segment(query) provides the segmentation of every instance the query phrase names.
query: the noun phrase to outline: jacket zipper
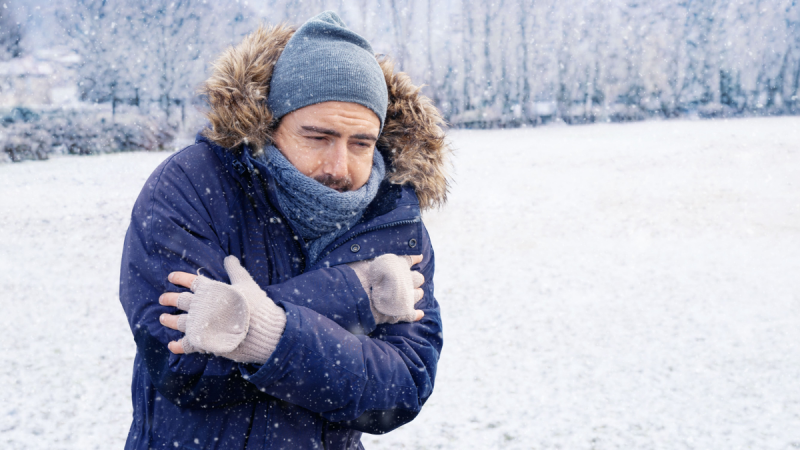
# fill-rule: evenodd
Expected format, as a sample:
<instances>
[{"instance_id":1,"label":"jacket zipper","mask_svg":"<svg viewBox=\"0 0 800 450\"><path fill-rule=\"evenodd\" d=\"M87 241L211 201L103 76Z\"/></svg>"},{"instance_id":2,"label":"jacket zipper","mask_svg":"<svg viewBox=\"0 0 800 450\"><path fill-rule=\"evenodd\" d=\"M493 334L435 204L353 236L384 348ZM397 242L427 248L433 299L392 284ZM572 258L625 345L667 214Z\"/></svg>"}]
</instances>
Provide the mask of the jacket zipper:
<instances>
[{"instance_id":1,"label":"jacket zipper","mask_svg":"<svg viewBox=\"0 0 800 450\"><path fill-rule=\"evenodd\" d=\"M333 252L335 250L343 245L348 242L362 235L370 232L392 227L417 223L421 220L418 218L413 219L408 219L389 223L368 228L361 231L350 236L333 247L317 259L318 261L323 259Z\"/></svg>"}]
</instances>

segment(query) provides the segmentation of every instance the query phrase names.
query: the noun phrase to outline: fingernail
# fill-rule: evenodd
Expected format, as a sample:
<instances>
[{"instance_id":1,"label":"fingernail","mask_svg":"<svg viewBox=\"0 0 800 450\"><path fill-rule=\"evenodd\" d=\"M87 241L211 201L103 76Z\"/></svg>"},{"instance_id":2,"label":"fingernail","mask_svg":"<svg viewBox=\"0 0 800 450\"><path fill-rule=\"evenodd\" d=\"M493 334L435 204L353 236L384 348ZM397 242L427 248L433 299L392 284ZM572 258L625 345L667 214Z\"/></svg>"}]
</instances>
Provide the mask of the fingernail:
<instances>
[{"instance_id":1,"label":"fingernail","mask_svg":"<svg viewBox=\"0 0 800 450\"><path fill-rule=\"evenodd\" d=\"M164 294L160 295L158 300L159 304L163 305L164 304L163 302Z\"/></svg>"},{"instance_id":2,"label":"fingernail","mask_svg":"<svg viewBox=\"0 0 800 450\"><path fill-rule=\"evenodd\" d=\"M165 319L166 314L162 314L159 318L160 322L163 323Z\"/></svg>"},{"instance_id":3,"label":"fingernail","mask_svg":"<svg viewBox=\"0 0 800 450\"><path fill-rule=\"evenodd\" d=\"M170 273L168 276L168 281L172 282L174 277L174 273Z\"/></svg>"}]
</instances>

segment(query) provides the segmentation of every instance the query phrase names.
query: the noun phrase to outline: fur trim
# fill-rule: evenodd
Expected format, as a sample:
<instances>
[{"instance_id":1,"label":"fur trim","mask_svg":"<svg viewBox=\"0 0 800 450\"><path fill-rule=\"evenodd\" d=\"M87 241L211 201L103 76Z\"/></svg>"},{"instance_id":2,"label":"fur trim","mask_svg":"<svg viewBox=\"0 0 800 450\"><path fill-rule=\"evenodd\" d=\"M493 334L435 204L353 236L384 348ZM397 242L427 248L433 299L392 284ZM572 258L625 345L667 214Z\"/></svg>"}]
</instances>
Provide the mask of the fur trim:
<instances>
[{"instance_id":1,"label":"fur trim","mask_svg":"<svg viewBox=\"0 0 800 450\"><path fill-rule=\"evenodd\" d=\"M276 125L266 102L273 68L295 29L284 25L269 27L262 26L236 46L226 50L214 64L212 76L201 86L200 93L206 96L209 106L206 116L212 125L202 132L210 140L225 148L236 149L245 144L258 153L271 139L271 133ZM422 209L444 205L449 188L446 159L451 150L445 139L443 118L429 99L420 93L420 88L412 84L407 74L394 71L392 60L381 56L379 62L385 77L389 94L389 104L384 127L377 146L387 152L392 168L387 175L392 184L410 184L415 189Z\"/></svg>"},{"instance_id":2,"label":"fur trim","mask_svg":"<svg viewBox=\"0 0 800 450\"><path fill-rule=\"evenodd\" d=\"M229 48L214 63L212 76L201 86L200 93L206 96L210 108L205 114L211 124L211 128L204 130L204 135L212 141L225 148L234 149L245 143L260 151L271 139L271 131L274 126L272 112L268 109L266 100L269 93L269 83L273 68L295 29L284 25L269 27L260 26L254 33L247 36L238 46Z\"/></svg>"},{"instance_id":3,"label":"fur trim","mask_svg":"<svg viewBox=\"0 0 800 450\"><path fill-rule=\"evenodd\" d=\"M378 143L379 147L388 150L393 167L388 179L395 184L410 184L414 187L421 205L423 209L444 205L449 186L446 171L446 158L450 150L445 140L445 134L440 126L444 121L439 112L428 98L420 93L421 88L412 84L408 74L394 71L394 64L389 58L380 57L379 62L385 76L389 93L389 101L386 122Z\"/></svg>"}]
</instances>

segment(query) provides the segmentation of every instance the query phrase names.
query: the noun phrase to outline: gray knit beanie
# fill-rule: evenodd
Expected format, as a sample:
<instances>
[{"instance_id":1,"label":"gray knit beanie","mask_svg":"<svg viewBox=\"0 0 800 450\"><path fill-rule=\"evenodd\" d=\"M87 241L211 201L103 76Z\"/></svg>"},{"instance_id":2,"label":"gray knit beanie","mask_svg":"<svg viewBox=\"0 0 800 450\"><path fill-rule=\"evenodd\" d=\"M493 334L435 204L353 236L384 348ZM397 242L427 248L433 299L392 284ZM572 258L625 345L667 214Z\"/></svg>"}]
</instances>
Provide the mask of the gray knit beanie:
<instances>
[{"instance_id":1,"label":"gray knit beanie","mask_svg":"<svg viewBox=\"0 0 800 450\"><path fill-rule=\"evenodd\" d=\"M298 29L288 42L274 68L267 103L275 118L279 119L290 112L310 105L327 101L340 101L361 104L374 112L380 120L382 131L388 104L388 91L383 73L373 53L371 46L365 39L349 29L335 13L326 11L310 19Z\"/></svg>"}]
</instances>

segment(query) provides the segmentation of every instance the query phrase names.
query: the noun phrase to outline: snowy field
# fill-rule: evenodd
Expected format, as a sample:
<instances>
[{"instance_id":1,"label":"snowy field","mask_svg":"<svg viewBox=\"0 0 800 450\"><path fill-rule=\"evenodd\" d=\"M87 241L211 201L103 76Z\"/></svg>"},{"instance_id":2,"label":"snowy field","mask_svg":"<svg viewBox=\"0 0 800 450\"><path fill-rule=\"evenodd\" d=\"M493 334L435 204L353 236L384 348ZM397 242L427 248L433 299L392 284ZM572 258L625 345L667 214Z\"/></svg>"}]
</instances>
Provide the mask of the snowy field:
<instances>
[{"instance_id":1,"label":"snowy field","mask_svg":"<svg viewBox=\"0 0 800 450\"><path fill-rule=\"evenodd\" d=\"M437 256L436 293L444 311L445 341L435 393L417 420L389 435L362 439L367 449L650 449L709 448L800 449L800 117L718 121L675 121L452 133L456 182L448 208L425 215ZM145 178L167 154L138 153L65 158L0 166L0 449L122 449L131 415L129 382L135 347L117 298L118 264L131 206Z\"/></svg>"}]
</instances>

